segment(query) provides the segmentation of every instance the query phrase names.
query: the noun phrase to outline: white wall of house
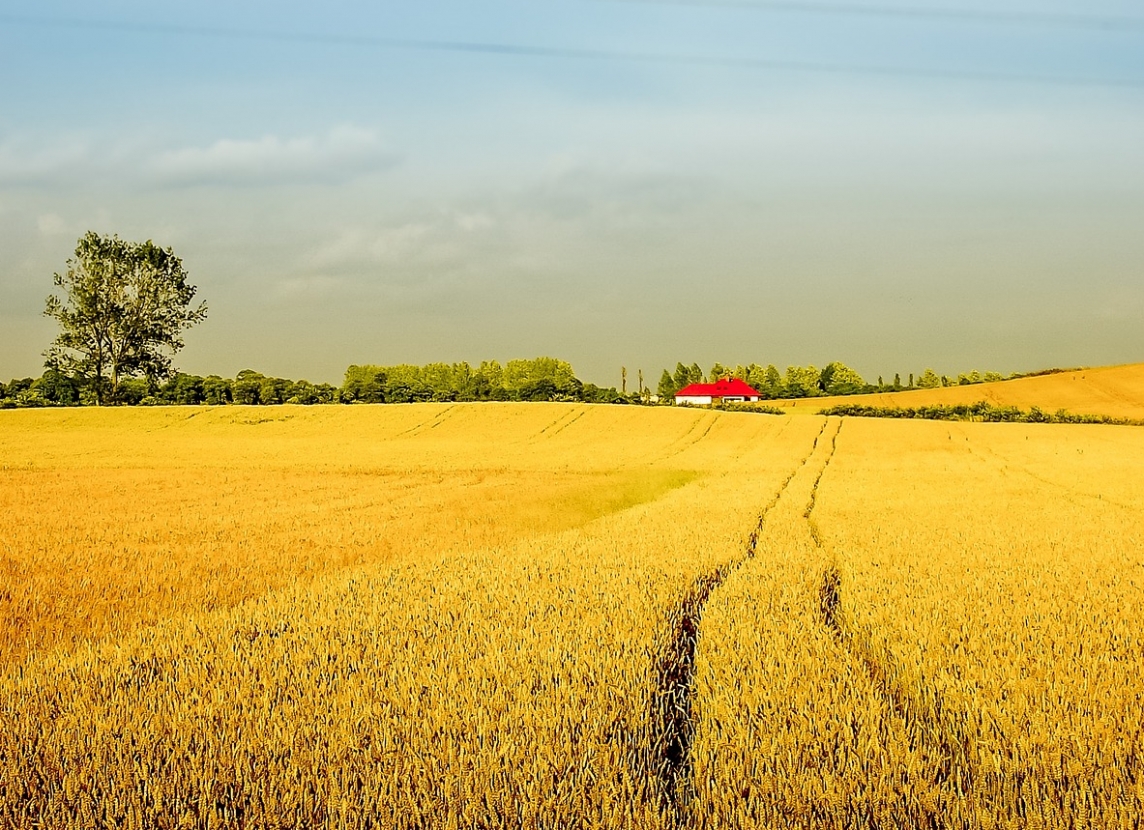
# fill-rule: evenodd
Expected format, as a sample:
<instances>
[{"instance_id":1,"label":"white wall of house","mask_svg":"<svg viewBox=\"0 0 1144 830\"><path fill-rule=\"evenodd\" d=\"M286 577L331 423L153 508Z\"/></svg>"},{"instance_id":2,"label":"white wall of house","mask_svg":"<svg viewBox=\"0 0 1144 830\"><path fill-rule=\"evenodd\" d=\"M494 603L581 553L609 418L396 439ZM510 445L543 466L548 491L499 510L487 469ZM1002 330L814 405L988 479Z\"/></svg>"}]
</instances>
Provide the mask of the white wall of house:
<instances>
[{"instance_id":1,"label":"white wall of house","mask_svg":"<svg viewBox=\"0 0 1144 830\"><path fill-rule=\"evenodd\" d=\"M711 405L715 401L712 396L678 396L674 397L677 404L687 404L701 406ZM723 402L758 402L761 398L753 396L727 396L718 399Z\"/></svg>"}]
</instances>

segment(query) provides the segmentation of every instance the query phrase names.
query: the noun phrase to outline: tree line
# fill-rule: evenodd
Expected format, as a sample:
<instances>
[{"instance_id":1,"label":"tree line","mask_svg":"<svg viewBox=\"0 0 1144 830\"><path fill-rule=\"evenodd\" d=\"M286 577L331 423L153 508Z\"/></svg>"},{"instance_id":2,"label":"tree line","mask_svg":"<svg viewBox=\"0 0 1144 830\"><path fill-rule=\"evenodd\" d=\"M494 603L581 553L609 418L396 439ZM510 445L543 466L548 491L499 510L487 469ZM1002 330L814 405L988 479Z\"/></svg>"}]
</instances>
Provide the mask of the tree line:
<instances>
[{"instance_id":1,"label":"tree line","mask_svg":"<svg viewBox=\"0 0 1144 830\"><path fill-rule=\"evenodd\" d=\"M660 400L670 398L690 384L712 382L728 378L742 380L757 391L763 399L784 399L892 392L984 383L1068 370L1052 369L1032 373L1003 375L997 372L981 372L976 370L953 377L941 375L928 368L917 376L910 372L904 384L900 374L895 374L889 383L879 376L876 383L868 383L857 371L836 360L819 369L814 366L788 366L783 373L773 364L763 366L757 363L731 366L716 362L706 375L697 363L687 365L679 361L674 372L664 369L656 391Z\"/></svg>"},{"instance_id":2,"label":"tree line","mask_svg":"<svg viewBox=\"0 0 1144 830\"><path fill-rule=\"evenodd\" d=\"M386 365L365 364L348 366L341 386L270 376L247 368L231 379L217 375L203 376L172 371L164 377L154 374L119 378L113 392L88 375L49 366L39 378L14 379L0 385L0 408L99 405L280 405L492 401L554 401L625 404L673 405L675 392L692 383L737 377L758 390L764 400L847 395L976 383L1006 379L996 373L969 373L950 380L928 370L904 385L896 375L891 383L867 384L855 370L834 361L821 371L813 366L788 368L781 374L774 365L725 366L717 363L705 374L697 364L678 363L675 373L664 371L655 398L647 388L631 393L580 381L568 361L547 357L506 361L482 361L475 366L466 362ZM1067 370L1045 370L1042 374Z\"/></svg>"},{"instance_id":3,"label":"tree line","mask_svg":"<svg viewBox=\"0 0 1144 830\"><path fill-rule=\"evenodd\" d=\"M640 403L639 395L623 395L613 387L603 388L577 379L569 362L549 357L507 361L483 361L475 367L465 362L418 365L351 365L346 371L342 386L269 376L247 369L230 378L173 372L167 377L145 376L120 379L113 394L100 390L90 377L49 367L40 378L23 378L0 384L0 408L99 405L245 405L391 403L466 401L567 401L591 403Z\"/></svg>"},{"instance_id":4,"label":"tree line","mask_svg":"<svg viewBox=\"0 0 1144 830\"><path fill-rule=\"evenodd\" d=\"M905 385L897 374L891 383L868 384L858 372L840 362L828 363L825 368L790 366L781 374L775 366L714 364L706 375L698 365L678 363L674 372L664 369L655 395L645 386L641 369L636 393L627 393L627 369L622 369L621 391L580 381L567 361L542 356L531 360L483 361L476 368L465 362L417 365L351 365L340 387L268 376L246 369L233 378L184 374L173 367L173 356L183 347L182 332L206 319L206 304L193 302L197 289L188 282L182 260L170 249L89 232L80 238L64 272L52 275L56 292L47 297L44 314L59 323L60 331L46 351L43 376L0 383L0 407L105 404L132 405L396 403L423 401L572 401L594 403L674 403L674 394L689 384L731 378L742 379L767 399L844 395L1003 380L1001 374L974 372L957 376L956 382L927 368L916 381L911 373Z\"/></svg>"}]
</instances>

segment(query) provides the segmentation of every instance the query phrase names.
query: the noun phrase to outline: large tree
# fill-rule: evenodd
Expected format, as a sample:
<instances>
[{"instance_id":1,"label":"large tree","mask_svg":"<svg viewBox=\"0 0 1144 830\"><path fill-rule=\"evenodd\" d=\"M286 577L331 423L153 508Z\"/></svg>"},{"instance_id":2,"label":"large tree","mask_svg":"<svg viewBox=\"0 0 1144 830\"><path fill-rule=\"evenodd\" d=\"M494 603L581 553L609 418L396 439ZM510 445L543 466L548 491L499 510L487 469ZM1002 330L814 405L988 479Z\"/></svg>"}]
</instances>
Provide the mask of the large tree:
<instances>
[{"instance_id":1,"label":"large tree","mask_svg":"<svg viewBox=\"0 0 1144 830\"><path fill-rule=\"evenodd\" d=\"M56 319L62 330L45 353L47 367L84 378L91 385L97 403L116 402L123 379L143 375L153 382L171 375L173 354L183 347L182 332L206 318L206 304L192 305L197 288L187 283L187 275L179 256L150 242L134 243L90 231L77 242L74 259L69 259L64 274L54 273L53 283L64 295L51 294L47 299L45 315Z\"/></svg>"},{"instance_id":2,"label":"large tree","mask_svg":"<svg viewBox=\"0 0 1144 830\"><path fill-rule=\"evenodd\" d=\"M831 362L823 370L820 376L821 387L827 395L845 395L859 393L865 386L865 381L855 370L839 362Z\"/></svg>"}]
</instances>

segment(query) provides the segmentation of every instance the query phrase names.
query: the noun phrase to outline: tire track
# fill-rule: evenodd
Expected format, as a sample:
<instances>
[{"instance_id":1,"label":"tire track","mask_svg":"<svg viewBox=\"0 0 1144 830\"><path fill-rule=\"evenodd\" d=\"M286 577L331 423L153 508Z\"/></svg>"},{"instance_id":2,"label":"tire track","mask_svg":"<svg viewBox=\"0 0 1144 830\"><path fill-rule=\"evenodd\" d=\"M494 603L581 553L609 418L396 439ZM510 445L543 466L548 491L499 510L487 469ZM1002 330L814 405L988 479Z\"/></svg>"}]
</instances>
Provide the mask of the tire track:
<instances>
[{"instance_id":1,"label":"tire track","mask_svg":"<svg viewBox=\"0 0 1144 830\"><path fill-rule=\"evenodd\" d=\"M1022 464L1013 461L987 445L982 445L983 451L976 448L963 427L957 426L968 452L988 465L995 466L1004 475L1012 470L1025 475L1040 483L1056 488L1064 493L1067 500L1079 506L1084 506L1077 499L1078 497L1092 500L1104 505L1112 505L1132 512L1138 508L1101 494L1096 494L1041 476Z\"/></svg>"},{"instance_id":2,"label":"tire track","mask_svg":"<svg viewBox=\"0 0 1144 830\"><path fill-rule=\"evenodd\" d=\"M719 420L719 413L712 413L713 417L705 430L695 438L689 441L683 446L671 453L659 460L666 460L674 457L692 448L701 442L712 430Z\"/></svg>"},{"instance_id":3,"label":"tire track","mask_svg":"<svg viewBox=\"0 0 1144 830\"><path fill-rule=\"evenodd\" d=\"M411 437L415 436L425 431L436 428L446 419L447 415L457 407L457 404L452 404L428 419L394 436L395 438L404 436Z\"/></svg>"},{"instance_id":4,"label":"tire track","mask_svg":"<svg viewBox=\"0 0 1144 830\"><path fill-rule=\"evenodd\" d=\"M573 417L562 424L547 436L550 438L555 436L562 432L583 417L589 410L585 407Z\"/></svg>"},{"instance_id":5,"label":"tire track","mask_svg":"<svg viewBox=\"0 0 1144 830\"><path fill-rule=\"evenodd\" d=\"M705 415L713 415L712 424L717 417L714 413L706 412L700 412L688 428L678 437L669 442L665 448L665 450L670 448L678 444L683 443L685 449L695 443L694 440L687 440L699 427L705 420ZM674 452L670 452L662 457L666 458L678 453Z\"/></svg>"},{"instance_id":6,"label":"tire track","mask_svg":"<svg viewBox=\"0 0 1144 830\"><path fill-rule=\"evenodd\" d=\"M534 438L539 439L551 430L569 419L575 420L579 416L574 408L563 413L557 418L539 431ZM561 429L556 429L557 433Z\"/></svg>"},{"instance_id":7,"label":"tire track","mask_svg":"<svg viewBox=\"0 0 1144 830\"><path fill-rule=\"evenodd\" d=\"M795 476L806 467L815 453L831 422L828 418L813 441L809 451L782 482L770 501L762 508L741 555L698 577L684 597L669 614L669 631L656 663L655 682L649 718L650 730L645 764L655 786L654 796L660 808L676 826L683 826L694 794L692 751L695 733L694 693L695 658L703 610L711 595L731 573L756 556L758 543L768 516L788 489Z\"/></svg>"},{"instance_id":8,"label":"tire track","mask_svg":"<svg viewBox=\"0 0 1144 830\"><path fill-rule=\"evenodd\" d=\"M813 515L822 478L835 454L841 426L834 436L830 453L813 486L810 499L804 514L812 542L828 561L819 590L819 612L822 625L829 630L840 647L861 665L890 713L902 722L911 741L930 750L937 759L932 782L940 788L951 782L961 792L971 792L979 774L969 750L971 744L967 715L948 704L938 689L923 684L924 678L917 678L911 683L902 680L906 675L890 656L875 648L869 637L850 621L846 612L843 575L837 552L828 550ZM937 829L945 826L940 817L930 814L909 815L913 826ZM925 691L918 694L914 687Z\"/></svg>"}]
</instances>

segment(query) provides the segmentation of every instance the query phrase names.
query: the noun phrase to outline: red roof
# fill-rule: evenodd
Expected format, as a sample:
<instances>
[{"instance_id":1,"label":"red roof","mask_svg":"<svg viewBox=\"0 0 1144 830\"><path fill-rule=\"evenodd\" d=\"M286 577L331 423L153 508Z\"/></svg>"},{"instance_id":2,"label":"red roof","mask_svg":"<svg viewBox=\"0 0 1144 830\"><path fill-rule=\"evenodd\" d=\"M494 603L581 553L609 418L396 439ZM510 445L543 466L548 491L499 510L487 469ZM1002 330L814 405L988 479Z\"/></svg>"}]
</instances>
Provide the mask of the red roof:
<instances>
[{"instance_id":1,"label":"red roof","mask_svg":"<svg viewBox=\"0 0 1144 830\"><path fill-rule=\"evenodd\" d=\"M761 397L760 393L741 380L737 379L724 379L712 384L692 384L678 391L675 397L710 397L714 398L731 397Z\"/></svg>"}]
</instances>

